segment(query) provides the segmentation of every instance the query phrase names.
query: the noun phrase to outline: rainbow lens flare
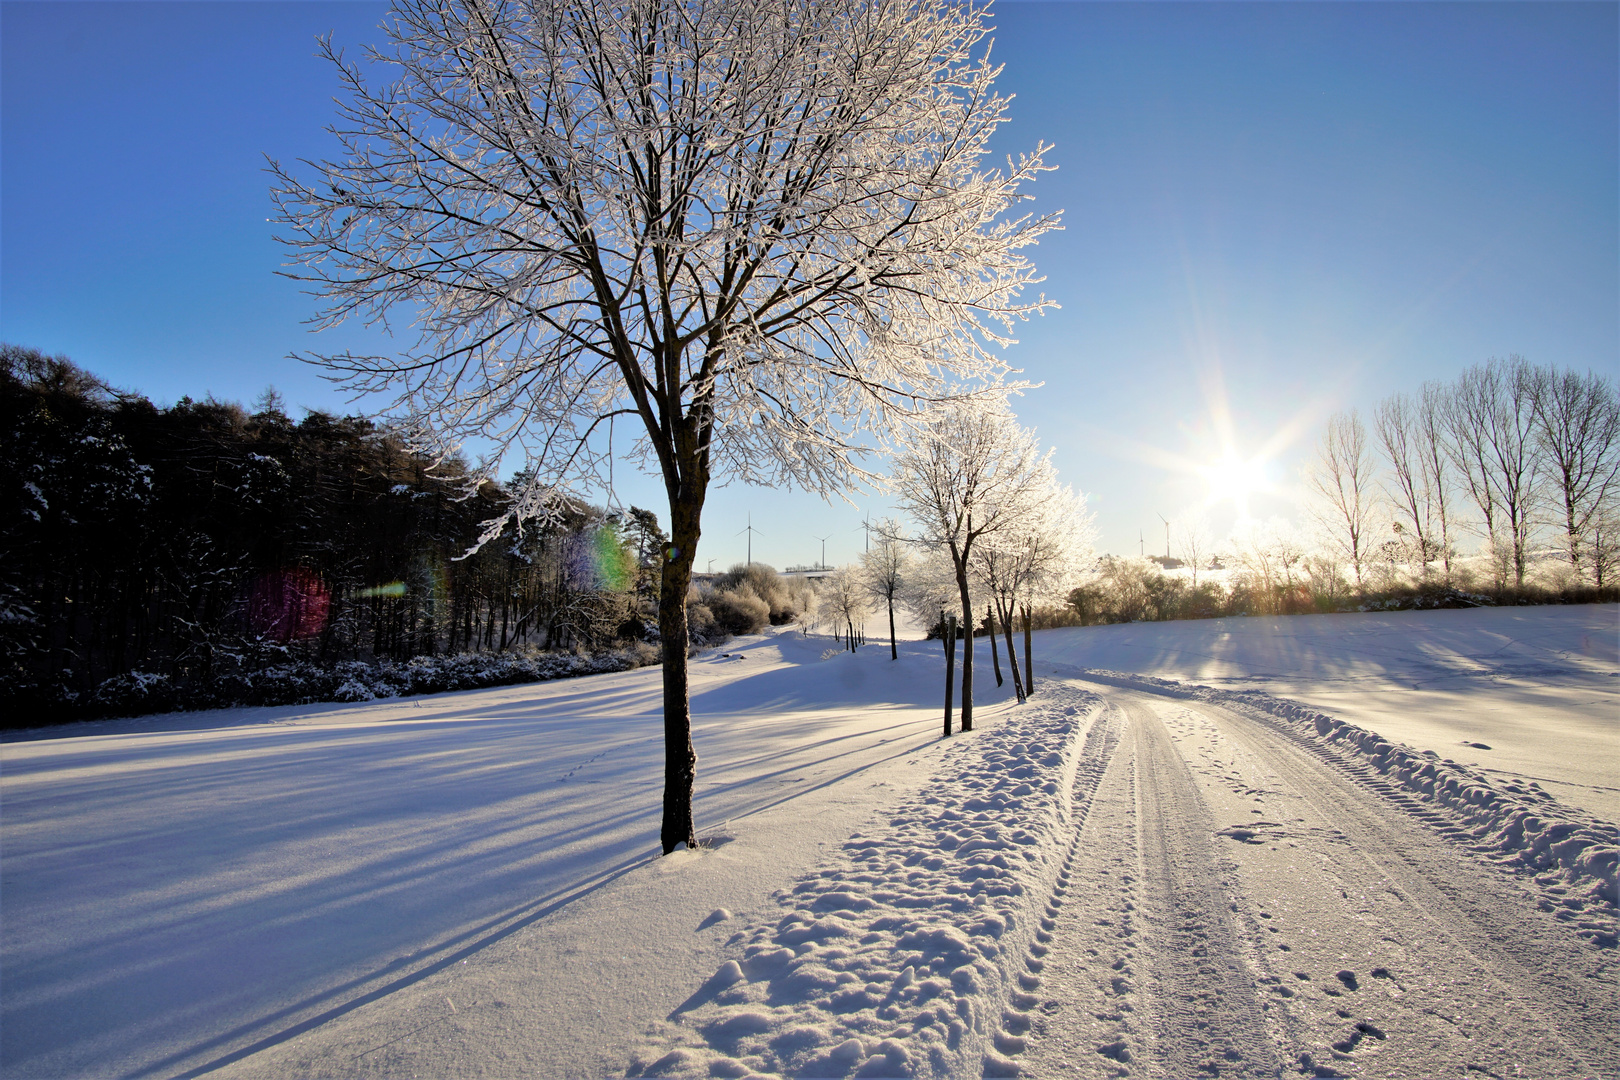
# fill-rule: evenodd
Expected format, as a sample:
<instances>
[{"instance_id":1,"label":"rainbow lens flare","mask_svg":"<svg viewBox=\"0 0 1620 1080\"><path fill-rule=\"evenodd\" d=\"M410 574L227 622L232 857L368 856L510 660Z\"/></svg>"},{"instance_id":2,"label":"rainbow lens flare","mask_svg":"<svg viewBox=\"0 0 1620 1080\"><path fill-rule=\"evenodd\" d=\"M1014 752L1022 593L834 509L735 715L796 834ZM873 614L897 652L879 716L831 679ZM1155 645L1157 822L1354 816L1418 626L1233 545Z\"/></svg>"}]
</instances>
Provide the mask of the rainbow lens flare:
<instances>
[{"instance_id":1,"label":"rainbow lens flare","mask_svg":"<svg viewBox=\"0 0 1620 1080\"><path fill-rule=\"evenodd\" d=\"M255 631L264 637L283 642L316 635L326 627L330 610L330 592L319 576L303 567L294 567L261 575L254 583L249 593L248 614L250 623Z\"/></svg>"}]
</instances>

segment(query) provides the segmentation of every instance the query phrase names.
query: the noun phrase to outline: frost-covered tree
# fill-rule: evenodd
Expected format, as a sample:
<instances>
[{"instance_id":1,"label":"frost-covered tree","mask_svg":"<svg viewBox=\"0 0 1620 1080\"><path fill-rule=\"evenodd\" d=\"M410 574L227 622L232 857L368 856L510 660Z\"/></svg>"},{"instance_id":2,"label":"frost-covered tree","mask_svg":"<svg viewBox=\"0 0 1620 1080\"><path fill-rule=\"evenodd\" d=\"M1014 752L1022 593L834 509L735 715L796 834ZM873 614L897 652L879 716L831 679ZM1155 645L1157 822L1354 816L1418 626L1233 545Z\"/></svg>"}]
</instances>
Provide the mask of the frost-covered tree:
<instances>
[{"instance_id":1,"label":"frost-covered tree","mask_svg":"<svg viewBox=\"0 0 1620 1080\"><path fill-rule=\"evenodd\" d=\"M1605 509L1611 512L1620 488L1620 396L1613 381L1598 374L1540 368L1533 375L1536 434L1554 522L1563 535L1567 558L1576 574L1595 562L1587 553Z\"/></svg>"},{"instance_id":2,"label":"frost-covered tree","mask_svg":"<svg viewBox=\"0 0 1620 1080\"><path fill-rule=\"evenodd\" d=\"M994 612L992 623L1000 624L1019 702L1025 700L1034 687L1029 628L1035 603L1062 602L1077 580L1077 569L1087 561L1094 532L1082 501L1067 487L1054 484L1049 490L1034 493L1033 508L1013 526L981 540L974 550L971 562L976 583L989 600ZM1020 674L1013 632L1021 611L1025 630L1024 665Z\"/></svg>"},{"instance_id":3,"label":"frost-covered tree","mask_svg":"<svg viewBox=\"0 0 1620 1080\"><path fill-rule=\"evenodd\" d=\"M884 518L872 530L878 537L876 546L863 554L861 560L863 576L869 593L874 600L883 603L887 610L891 642L891 660L898 658L894 613L895 604L905 586L907 575L913 560L902 537L899 523Z\"/></svg>"},{"instance_id":4,"label":"frost-covered tree","mask_svg":"<svg viewBox=\"0 0 1620 1080\"><path fill-rule=\"evenodd\" d=\"M833 619L837 625L841 625L846 647L854 652L857 630L869 612L870 592L865 574L859 567L841 566L819 582L819 609L822 614Z\"/></svg>"},{"instance_id":5,"label":"frost-covered tree","mask_svg":"<svg viewBox=\"0 0 1620 1080\"><path fill-rule=\"evenodd\" d=\"M1318 457L1308 475L1309 486L1313 496L1312 513L1326 536L1353 569L1357 586L1361 586L1376 520L1377 491L1373 460L1367 448L1365 428L1356 410L1331 416L1318 448Z\"/></svg>"},{"instance_id":6,"label":"frost-covered tree","mask_svg":"<svg viewBox=\"0 0 1620 1080\"><path fill-rule=\"evenodd\" d=\"M1539 497L1535 410L1536 384L1533 368L1516 354L1504 360L1495 358L1465 371L1455 384L1446 413L1449 455L1481 515L1485 537L1500 584L1510 569L1516 585L1523 586Z\"/></svg>"},{"instance_id":7,"label":"frost-covered tree","mask_svg":"<svg viewBox=\"0 0 1620 1080\"><path fill-rule=\"evenodd\" d=\"M319 358L354 391L382 393L420 445L440 454L469 439L527 461L531 479L511 513L541 513L571 486L599 480L619 421L634 430L633 455L664 480L671 535L660 586L666 744L663 850L695 842L690 802L697 758L690 737L684 606L709 485L725 478L831 494L867 479L863 456L900 415L922 403L993 391L1007 372L996 352L1016 321L1048 305L1021 295L1036 273L1021 250L1057 224L1053 217L1009 214L1043 164L1044 145L997 171L982 161L1008 105L994 90L982 7L942 0L397 0L386 26L390 42L355 65L324 44L345 85L335 160L307 164L307 178L276 166L278 216L301 270L324 300L317 323L414 321L417 343L399 356L332 355Z\"/></svg>"},{"instance_id":8,"label":"frost-covered tree","mask_svg":"<svg viewBox=\"0 0 1620 1080\"><path fill-rule=\"evenodd\" d=\"M892 484L898 503L918 525L918 541L949 556L964 625L971 628L975 621L971 583L973 546L1016 530L1038 515L1041 496L1056 487L1049 452L1042 456L1032 433L1020 427L1011 412L979 402L959 402L936 408L908 434L908 443L894 461ZM972 638L964 652L962 679L962 730L972 730Z\"/></svg>"}]
</instances>

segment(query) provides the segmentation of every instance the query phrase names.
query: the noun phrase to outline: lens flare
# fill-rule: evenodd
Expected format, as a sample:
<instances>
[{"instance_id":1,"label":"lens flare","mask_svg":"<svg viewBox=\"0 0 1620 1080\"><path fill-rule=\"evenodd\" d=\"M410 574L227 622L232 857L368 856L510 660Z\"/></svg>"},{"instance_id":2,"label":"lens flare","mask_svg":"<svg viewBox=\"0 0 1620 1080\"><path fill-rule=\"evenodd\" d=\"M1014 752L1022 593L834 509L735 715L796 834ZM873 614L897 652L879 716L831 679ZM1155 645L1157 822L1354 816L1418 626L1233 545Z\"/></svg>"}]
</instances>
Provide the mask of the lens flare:
<instances>
[{"instance_id":1,"label":"lens flare","mask_svg":"<svg viewBox=\"0 0 1620 1080\"><path fill-rule=\"evenodd\" d=\"M263 637L283 642L312 636L321 632L327 624L330 608L330 592L319 576L301 566L261 575L254 583L249 595L248 616L253 629Z\"/></svg>"},{"instance_id":2,"label":"lens flare","mask_svg":"<svg viewBox=\"0 0 1620 1080\"><path fill-rule=\"evenodd\" d=\"M361 598L382 597L401 597L407 594L407 585L402 581L395 581L391 583L359 590L355 595Z\"/></svg>"},{"instance_id":3,"label":"lens flare","mask_svg":"<svg viewBox=\"0 0 1620 1080\"><path fill-rule=\"evenodd\" d=\"M632 585L634 577L634 566L616 527L608 525L596 530L590 541L594 566L599 587L615 591L627 589Z\"/></svg>"}]
</instances>

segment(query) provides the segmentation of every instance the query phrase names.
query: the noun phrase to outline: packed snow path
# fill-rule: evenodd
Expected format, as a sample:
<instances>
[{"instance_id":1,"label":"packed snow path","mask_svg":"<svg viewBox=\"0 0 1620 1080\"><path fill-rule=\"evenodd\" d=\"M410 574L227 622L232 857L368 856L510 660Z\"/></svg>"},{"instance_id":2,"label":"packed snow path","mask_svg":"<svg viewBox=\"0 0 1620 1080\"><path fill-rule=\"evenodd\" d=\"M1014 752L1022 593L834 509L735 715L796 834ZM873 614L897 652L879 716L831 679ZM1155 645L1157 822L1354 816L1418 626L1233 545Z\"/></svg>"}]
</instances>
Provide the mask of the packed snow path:
<instances>
[{"instance_id":1,"label":"packed snow path","mask_svg":"<svg viewBox=\"0 0 1620 1080\"><path fill-rule=\"evenodd\" d=\"M1533 879L1515 878L1455 839L1455 823L1433 807L1403 797L1348 755L1334 755L1291 725L1266 715L1103 686L1117 749L1092 792L1063 874L1069 893L1056 918L1022 1068L1035 1075L1260 1076L1495 1076L1580 1077L1612 1074L1618 1000L1612 939L1598 945L1572 932Z\"/></svg>"}]
</instances>

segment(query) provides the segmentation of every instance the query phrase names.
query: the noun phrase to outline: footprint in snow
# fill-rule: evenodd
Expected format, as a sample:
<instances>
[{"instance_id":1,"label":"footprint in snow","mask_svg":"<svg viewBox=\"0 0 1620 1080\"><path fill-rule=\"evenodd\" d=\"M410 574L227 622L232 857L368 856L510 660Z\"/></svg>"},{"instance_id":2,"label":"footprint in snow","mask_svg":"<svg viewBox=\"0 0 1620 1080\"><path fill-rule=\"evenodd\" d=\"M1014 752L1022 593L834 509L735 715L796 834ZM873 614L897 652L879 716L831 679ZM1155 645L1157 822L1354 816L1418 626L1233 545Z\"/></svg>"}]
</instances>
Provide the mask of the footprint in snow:
<instances>
[{"instance_id":1,"label":"footprint in snow","mask_svg":"<svg viewBox=\"0 0 1620 1080\"><path fill-rule=\"evenodd\" d=\"M733 918L733 913L724 908L718 908L704 918L696 929L700 931L716 924Z\"/></svg>"}]
</instances>

